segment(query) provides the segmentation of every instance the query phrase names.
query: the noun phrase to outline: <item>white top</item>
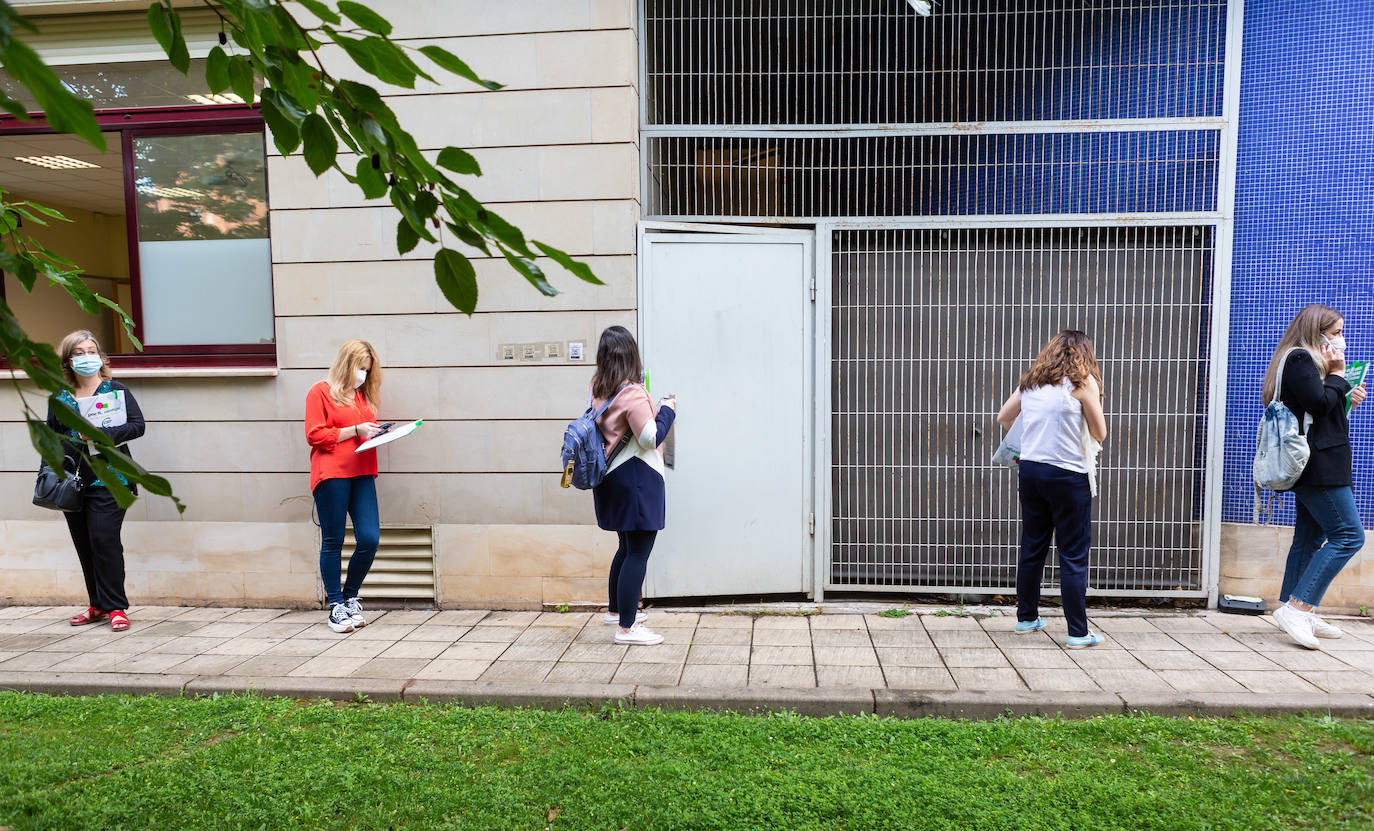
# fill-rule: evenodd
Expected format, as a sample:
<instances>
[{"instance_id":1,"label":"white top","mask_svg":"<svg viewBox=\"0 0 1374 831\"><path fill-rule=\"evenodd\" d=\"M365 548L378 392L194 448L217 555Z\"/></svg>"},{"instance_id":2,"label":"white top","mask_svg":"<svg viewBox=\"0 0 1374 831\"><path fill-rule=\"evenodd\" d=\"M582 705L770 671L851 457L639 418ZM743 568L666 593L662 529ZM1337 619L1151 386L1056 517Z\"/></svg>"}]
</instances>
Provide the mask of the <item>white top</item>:
<instances>
[{"instance_id":1,"label":"white top","mask_svg":"<svg viewBox=\"0 0 1374 831\"><path fill-rule=\"evenodd\" d=\"M1020 459L1049 464L1074 472L1088 473L1082 440L1084 424L1081 402L1074 398L1072 383L1066 377L1060 385L1045 385L1021 392L1021 412L1018 419L1023 422Z\"/></svg>"}]
</instances>

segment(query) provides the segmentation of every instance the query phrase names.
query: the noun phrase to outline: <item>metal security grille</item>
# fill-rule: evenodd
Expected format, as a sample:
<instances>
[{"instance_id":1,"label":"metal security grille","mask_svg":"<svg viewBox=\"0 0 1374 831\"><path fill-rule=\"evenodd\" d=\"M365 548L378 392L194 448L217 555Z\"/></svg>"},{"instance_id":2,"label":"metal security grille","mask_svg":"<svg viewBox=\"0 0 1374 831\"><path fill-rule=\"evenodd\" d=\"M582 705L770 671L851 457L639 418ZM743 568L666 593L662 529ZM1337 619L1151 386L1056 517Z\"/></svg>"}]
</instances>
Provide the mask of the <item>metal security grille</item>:
<instances>
[{"instance_id":1,"label":"metal security grille","mask_svg":"<svg viewBox=\"0 0 1374 831\"><path fill-rule=\"evenodd\" d=\"M830 405L829 467L817 473L818 544L829 548L816 588L998 590L1013 587L1019 511L1012 474L989 465L1001 432L992 416L1045 341L1062 327L1082 328L1095 338L1106 378L1110 435L1102 465L1090 588L1112 594L1201 595L1215 589L1217 489L1205 466L1219 446L1207 430L1215 374L1224 371L1225 327L1211 324L1227 305L1239 70L1240 0L939 0L929 18L915 14L906 0L641 0L643 205L652 219L814 224L828 258L819 259L821 351L817 392Z\"/></svg>"},{"instance_id":2,"label":"metal security grille","mask_svg":"<svg viewBox=\"0 0 1374 831\"><path fill-rule=\"evenodd\" d=\"M1014 586L1020 517L1014 473L989 462L1003 434L995 413L1049 337L1066 327L1092 332L1104 377L1111 434L1101 457L1090 585L1097 591L1153 594L1202 588L1200 533L1213 233L1206 227L1088 228L841 231L834 238L832 280L832 587L860 588L920 587L994 591ZM1057 584L1057 569L1049 569L1046 585Z\"/></svg>"}]
</instances>

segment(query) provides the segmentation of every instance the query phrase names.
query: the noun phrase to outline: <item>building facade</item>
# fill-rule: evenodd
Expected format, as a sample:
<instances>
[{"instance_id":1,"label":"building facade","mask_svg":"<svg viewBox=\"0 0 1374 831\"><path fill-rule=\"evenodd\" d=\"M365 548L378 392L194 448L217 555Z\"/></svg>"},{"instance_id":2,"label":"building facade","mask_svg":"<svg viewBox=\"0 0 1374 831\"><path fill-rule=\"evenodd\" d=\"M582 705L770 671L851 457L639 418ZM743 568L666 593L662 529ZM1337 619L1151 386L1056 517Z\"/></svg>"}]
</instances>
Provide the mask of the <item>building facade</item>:
<instances>
[{"instance_id":1,"label":"building facade","mask_svg":"<svg viewBox=\"0 0 1374 831\"><path fill-rule=\"evenodd\" d=\"M313 605L319 593L301 405L343 339L370 339L387 369L381 411L387 419L425 418L421 432L381 450L382 553L365 593L451 606L516 607L601 600L614 537L595 528L588 494L559 488L555 447L583 399L600 330L621 323L639 332L654 392L679 394L678 462L669 473L669 524L651 561L649 596L1011 591L1018 515L1013 475L988 461L1001 436L992 416L1042 342L1064 326L1091 332L1103 363L1113 433L1103 456L1091 590L1101 594L1212 599L1222 590L1276 595L1287 529L1253 522L1245 463L1258 417L1254 374L1294 310L1315 299L1345 308L1356 353L1370 271L1368 206L1339 196L1368 185L1368 111L1370 36L1364 6L1177 0L1070 5L944 2L926 19L898 0L721 4L650 0L378 1L405 44L440 43L506 87L489 93L457 80L383 92L424 150L462 145L484 166L472 192L528 232L588 262L606 285L593 287L549 269L562 295L542 298L500 260L478 260L478 314L454 313L433 283L426 247L398 257L390 204L367 201L337 173L315 179L300 158L277 156L254 111L168 72L130 3L33 2L39 52L96 103L112 148L104 153L9 122L0 133L0 187L63 209L76 220L48 244L87 267L91 285L134 309L147 350L114 360L150 419L135 458L171 479L188 511L145 495L125 524L130 594L140 602ZM0 392L0 598L10 602L69 601L82 585L63 522L27 503L35 461L14 388ZM50 291L26 295L7 278L5 297L31 332L52 340L87 321ZM1355 608L1374 595L1369 561L1363 554L1334 585L1327 605ZM214 16L186 10L193 59L217 42ZM1356 414L1356 479L1371 469ZM19 160L53 156L95 167L41 167ZM104 320L106 346L130 352Z\"/></svg>"}]
</instances>

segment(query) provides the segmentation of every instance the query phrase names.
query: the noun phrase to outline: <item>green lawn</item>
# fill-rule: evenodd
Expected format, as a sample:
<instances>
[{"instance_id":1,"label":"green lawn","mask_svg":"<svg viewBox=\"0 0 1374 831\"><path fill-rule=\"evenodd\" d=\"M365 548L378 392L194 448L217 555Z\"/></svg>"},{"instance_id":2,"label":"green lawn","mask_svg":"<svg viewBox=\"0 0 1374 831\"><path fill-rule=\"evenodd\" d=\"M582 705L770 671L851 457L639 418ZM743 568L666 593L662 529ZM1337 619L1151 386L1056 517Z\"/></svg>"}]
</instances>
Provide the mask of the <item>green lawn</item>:
<instances>
[{"instance_id":1,"label":"green lawn","mask_svg":"<svg viewBox=\"0 0 1374 831\"><path fill-rule=\"evenodd\" d=\"M442 706L339 704L245 697L182 699L155 697L60 698L0 692L0 828L183 828L766 829L932 828L949 829L1363 829L1374 828L1374 722L1320 718L1176 719L1114 716L1082 720L1005 719L991 722L905 721L863 717L824 719L621 710L554 712Z\"/></svg>"}]
</instances>

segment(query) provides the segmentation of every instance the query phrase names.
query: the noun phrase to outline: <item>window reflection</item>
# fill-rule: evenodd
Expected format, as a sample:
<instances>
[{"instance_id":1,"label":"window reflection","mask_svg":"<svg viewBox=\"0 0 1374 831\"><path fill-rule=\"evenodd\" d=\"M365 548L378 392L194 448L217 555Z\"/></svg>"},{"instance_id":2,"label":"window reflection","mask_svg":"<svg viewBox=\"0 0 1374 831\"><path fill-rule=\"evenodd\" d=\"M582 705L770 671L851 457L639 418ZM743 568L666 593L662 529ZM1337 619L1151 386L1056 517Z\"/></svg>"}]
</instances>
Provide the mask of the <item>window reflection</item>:
<instances>
[{"instance_id":1,"label":"window reflection","mask_svg":"<svg viewBox=\"0 0 1374 831\"><path fill-rule=\"evenodd\" d=\"M268 237L264 147L262 133L140 137L133 140L139 232L141 241L237 239L264 239Z\"/></svg>"}]
</instances>

